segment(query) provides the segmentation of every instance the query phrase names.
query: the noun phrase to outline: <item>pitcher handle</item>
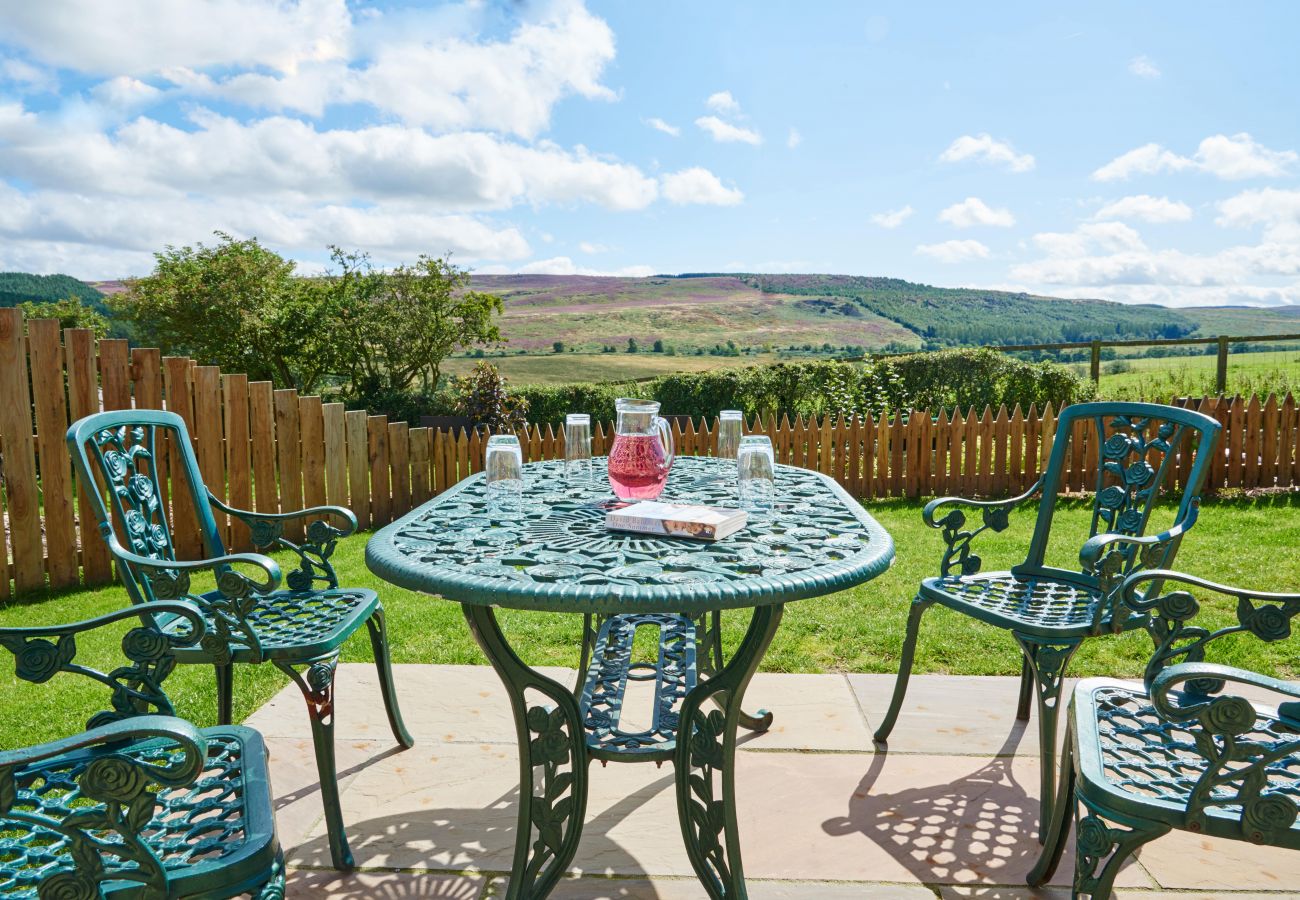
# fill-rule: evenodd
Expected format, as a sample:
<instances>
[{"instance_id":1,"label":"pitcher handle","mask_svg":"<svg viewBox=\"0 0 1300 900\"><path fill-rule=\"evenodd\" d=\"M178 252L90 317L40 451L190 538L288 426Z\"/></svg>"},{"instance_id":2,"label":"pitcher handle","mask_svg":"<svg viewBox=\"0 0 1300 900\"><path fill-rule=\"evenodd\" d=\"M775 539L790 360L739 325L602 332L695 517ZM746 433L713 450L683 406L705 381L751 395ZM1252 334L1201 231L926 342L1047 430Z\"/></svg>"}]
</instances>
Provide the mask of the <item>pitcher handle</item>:
<instances>
[{"instance_id":1,"label":"pitcher handle","mask_svg":"<svg viewBox=\"0 0 1300 900\"><path fill-rule=\"evenodd\" d=\"M666 452L665 468L670 470L674 462L676 454L674 440L670 424L664 417L656 417L655 422L660 434L662 442Z\"/></svg>"}]
</instances>

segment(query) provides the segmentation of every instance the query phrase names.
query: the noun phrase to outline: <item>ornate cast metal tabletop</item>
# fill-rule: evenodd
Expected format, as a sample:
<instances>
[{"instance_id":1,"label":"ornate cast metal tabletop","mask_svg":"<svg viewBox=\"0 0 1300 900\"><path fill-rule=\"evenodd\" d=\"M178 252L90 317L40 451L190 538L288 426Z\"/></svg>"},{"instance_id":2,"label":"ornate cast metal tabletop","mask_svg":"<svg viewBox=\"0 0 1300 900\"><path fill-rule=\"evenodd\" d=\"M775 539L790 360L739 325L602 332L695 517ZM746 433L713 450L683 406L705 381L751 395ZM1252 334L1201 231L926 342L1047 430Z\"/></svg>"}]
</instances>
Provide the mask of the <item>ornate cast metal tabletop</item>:
<instances>
[{"instance_id":1,"label":"ornate cast metal tabletop","mask_svg":"<svg viewBox=\"0 0 1300 900\"><path fill-rule=\"evenodd\" d=\"M375 534L367 546L367 565L390 583L460 602L472 632L509 691L519 736L521 800L508 900L545 897L563 875L576 849L583 825L589 760L674 762L679 816L689 857L710 898L746 899L734 805L734 766L737 728L765 731L773 721L770 712L751 716L741 710L742 695L779 625L784 603L834 592L866 582L887 569L895 555L891 536L833 480L805 469L777 466L775 509L751 515L744 530L714 543L605 531L603 502L610 499L602 459L590 489L569 490L559 461L528 464L521 506L505 512L489 507L482 474L472 476ZM525 664L507 642L493 611L497 607L584 614L579 687L573 692ZM703 457L678 457L663 495L664 501L735 505L734 463ZM623 699L629 682L653 682L654 698L645 728L623 721ZM721 610L751 608L749 628L734 654L726 659L720 637ZM653 662L633 662L633 638L643 627L658 631L658 656Z\"/></svg>"}]
</instances>

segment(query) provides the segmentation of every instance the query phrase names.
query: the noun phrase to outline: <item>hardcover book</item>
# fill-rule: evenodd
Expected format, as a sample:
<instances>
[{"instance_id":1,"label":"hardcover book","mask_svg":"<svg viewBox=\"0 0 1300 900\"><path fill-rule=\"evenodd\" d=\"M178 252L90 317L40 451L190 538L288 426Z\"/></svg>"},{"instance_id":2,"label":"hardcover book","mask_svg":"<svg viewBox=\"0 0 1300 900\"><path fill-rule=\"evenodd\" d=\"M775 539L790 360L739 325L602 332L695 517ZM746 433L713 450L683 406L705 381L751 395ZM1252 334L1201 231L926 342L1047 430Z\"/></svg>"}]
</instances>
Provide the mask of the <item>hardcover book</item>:
<instances>
[{"instance_id":1,"label":"hardcover book","mask_svg":"<svg viewBox=\"0 0 1300 900\"><path fill-rule=\"evenodd\" d=\"M642 533L673 537L681 537L712 541L727 537L746 525L746 512L742 509L666 503L654 501L643 501L623 508L609 511L606 515L606 527L611 530Z\"/></svg>"}]
</instances>

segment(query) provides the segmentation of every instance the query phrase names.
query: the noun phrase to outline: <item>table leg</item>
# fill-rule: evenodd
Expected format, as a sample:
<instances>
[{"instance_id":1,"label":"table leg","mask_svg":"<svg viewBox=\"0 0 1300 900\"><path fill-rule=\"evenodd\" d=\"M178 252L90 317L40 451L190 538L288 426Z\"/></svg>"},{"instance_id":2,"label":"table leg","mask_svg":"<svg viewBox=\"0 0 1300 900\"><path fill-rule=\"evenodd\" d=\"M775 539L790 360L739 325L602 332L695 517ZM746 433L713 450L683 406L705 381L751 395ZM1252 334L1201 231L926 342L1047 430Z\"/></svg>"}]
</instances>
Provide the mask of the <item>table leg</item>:
<instances>
[{"instance_id":1,"label":"table leg","mask_svg":"<svg viewBox=\"0 0 1300 900\"><path fill-rule=\"evenodd\" d=\"M711 677L724 669L724 664L721 631L721 613L717 611L701 615L697 622L698 660L699 671L702 677ZM765 709L758 709L756 717L740 710L738 721L739 726L751 731L762 733L770 729L774 719L773 714ZM727 692L718 692L711 698L725 712L728 701Z\"/></svg>"},{"instance_id":2,"label":"table leg","mask_svg":"<svg viewBox=\"0 0 1300 900\"><path fill-rule=\"evenodd\" d=\"M564 874L575 853L583 826L587 796L588 759L577 701L567 688L527 666L506 642L491 608L466 604L462 608L473 635L505 685L511 701L517 731L520 759L519 811L514 858L505 900L539 900L546 897ZM554 706L530 705L526 695L529 690L541 695Z\"/></svg>"},{"instance_id":3,"label":"table leg","mask_svg":"<svg viewBox=\"0 0 1300 900\"><path fill-rule=\"evenodd\" d=\"M780 604L755 608L747 633L735 655L717 674L693 688L682 703L675 761L679 818L688 855L711 900L747 900L741 860L735 800L736 733L742 715L740 706L746 686L754 674L780 623L783 608ZM727 697L722 709L705 713L701 707L721 693Z\"/></svg>"}]
</instances>

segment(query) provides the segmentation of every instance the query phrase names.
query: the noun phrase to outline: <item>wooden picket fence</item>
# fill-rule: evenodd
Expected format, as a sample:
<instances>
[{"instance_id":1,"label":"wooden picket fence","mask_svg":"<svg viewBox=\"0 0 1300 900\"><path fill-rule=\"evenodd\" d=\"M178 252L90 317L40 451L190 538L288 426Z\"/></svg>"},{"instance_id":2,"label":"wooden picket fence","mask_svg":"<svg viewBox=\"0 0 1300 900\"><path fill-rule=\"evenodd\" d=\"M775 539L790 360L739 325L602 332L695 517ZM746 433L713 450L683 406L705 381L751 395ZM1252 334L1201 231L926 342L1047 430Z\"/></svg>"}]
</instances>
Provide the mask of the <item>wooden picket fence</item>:
<instances>
[{"instance_id":1,"label":"wooden picket fence","mask_svg":"<svg viewBox=\"0 0 1300 900\"><path fill-rule=\"evenodd\" d=\"M54 320L24 320L17 309L0 309L0 451L3 455L4 525L0 554L0 599L44 589L110 582L113 576L110 557L88 513L88 485L76 483L64 439L69 423L101 409L168 408L180 414L190 430L205 483L224 500L237 507L272 513L328 503L351 507L363 528L380 527L482 467L485 433L421 428L284 390L181 357L163 357L157 348L130 348L125 340L96 340L87 329L60 330ZM858 498L917 497L944 494L1005 496L1031 485L1052 447L1056 412L1046 408L897 413L881 419L770 419L748 423L749 432L770 434L780 462L827 472ZM1187 404L1216 417L1225 427L1222 450L1213 461L1209 490L1300 486L1300 423L1292 396L1281 399L1204 398ZM1089 490L1099 447L1089 426L1082 423L1073 437L1064 488ZM706 455L713 451L716 422L679 420L674 427L679 454ZM518 433L529 461L563 457L563 436L549 425L526 427ZM170 489L178 550L184 558L200 558L199 536L181 490ZM249 549L246 529L219 518L230 548ZM593 427L593 452L605 453L613 436L611 422ZM1190 454L1182 453L1169 478L1177 484L1189 474Z\"/></svg>"}]
</instances>

